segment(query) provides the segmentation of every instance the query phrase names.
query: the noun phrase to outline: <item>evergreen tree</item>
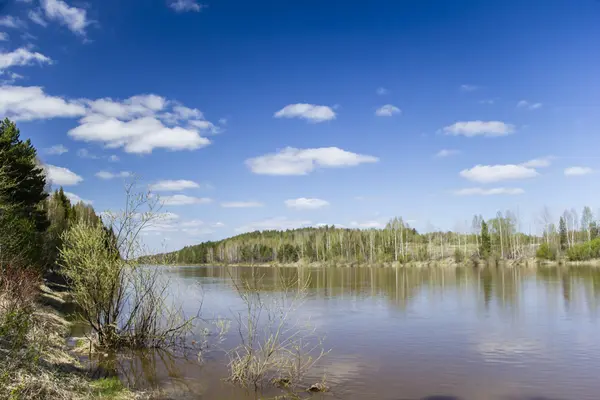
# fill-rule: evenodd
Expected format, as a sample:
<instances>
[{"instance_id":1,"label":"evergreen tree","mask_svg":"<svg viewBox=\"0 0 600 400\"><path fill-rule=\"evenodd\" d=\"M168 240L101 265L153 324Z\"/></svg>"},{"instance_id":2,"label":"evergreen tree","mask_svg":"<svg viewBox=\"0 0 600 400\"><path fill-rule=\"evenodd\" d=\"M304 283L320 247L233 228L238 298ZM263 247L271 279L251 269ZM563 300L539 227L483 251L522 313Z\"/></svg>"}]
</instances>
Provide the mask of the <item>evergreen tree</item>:
<instances>
[{"instance_id":1,"label":"evergreen tree","mask_svg":"<svg viewBox=\"0 0 600 400\"><path fill-rule=\"evenodd\" d=\"M566 223L564 217L561 217L559 221L559 232L560 246L561 250L565 250L568 246L568 235Z\"/></svg>"},{"instance_id":2,"label":"evergreen tree","mask_svg":"<svg viewBox=\"0 0 600 400\"><path fill-rule=\"evenodd\" d=\"M481 223L481 233L480 235L481 237L480 254L483 259L490 257L491 253L491 240L487 224L482 218Z\"/></svg>"},{"instance_id":3,"label":"evergreen tree","mask_svg":"<svg viewBox=\"0 0 600 400\"><path fill-rule=\"evenodd\" d=\"M20 262L26 265L41 267L44 263L43 250L43 237L49 224L44 206L44 201L48 195L45 191L46 181L43 169L37 162L36 151L29 140L24 141L20 140L20 133L15 124L9 120L0 121L0 225L2 229L0 233L0 262Z\"/></svg>"}]
</instances>

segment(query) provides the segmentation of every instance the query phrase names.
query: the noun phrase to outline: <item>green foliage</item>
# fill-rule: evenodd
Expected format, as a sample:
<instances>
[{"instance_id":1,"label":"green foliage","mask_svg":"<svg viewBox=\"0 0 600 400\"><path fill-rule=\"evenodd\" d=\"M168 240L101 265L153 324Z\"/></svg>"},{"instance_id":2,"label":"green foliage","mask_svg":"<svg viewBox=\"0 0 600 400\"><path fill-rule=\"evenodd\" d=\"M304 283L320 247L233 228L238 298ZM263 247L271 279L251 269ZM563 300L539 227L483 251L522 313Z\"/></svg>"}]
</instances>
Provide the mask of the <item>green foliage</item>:
<instances>
[{"instance_id":1,"label":"green foliage","mask_svg":"<svg viewBox=\"0 0 600 400\"><path fill-rule=\"evenodd\" d=\"M536 252L536 258L543 260L551 260L553 261L557 259L557 249L551 246L547 243L542 243L538 248Z\"/></svg>"},{"instance_id":2,"label":"green foliage","mask_svg":"<svg viewBox=\"0 0 600 400\"><path fill-rule=\"evenodd\" d=\"M43 236L49 224L43 205L47 195L44 189L46 185L45 175L36 158L36 151L29 140L24 141L20 140L20 133L15 124L7 119L0 122L0 228L0 246L2 250L0 262L5 262L18 259L22 261L21 265L44 267L43 246Z\"/></svg>"},{"instance_id":3,"label":"green foliage","mask_svg":"<svg viewBox=\"0 0 600 400\"><path fill-rule=\"evenodd\" d=\"M454 259L457 264L463 263L465 259L465 255L463 251L458 248L456 248L454 254Z\"/></svg>"},{"instance_id":4,"label":"green foliage","mask_svg":"<svg viewBox=\"0 0 600 400\"><path fill-rule=\"evenodd\" d=\"M479 251L482 258L486 259L490 257L492 253L491 240L489 232L487 223L483 220L481 222L481 242Z\"/></svg>"},{"instance_id":5,"label":"green foliage","mask_svg":"<svg viewBox=\"0 0 600 400\"><path fill-rule=\"evenodd\" d=\"M568 246L568 235L565 218L561 217L559 221L559 231L560 249L564 251Z\"/></svg>"},{"instance_id":6,"label":"green foliage","mask_svg":"<svg viewBox=\"0 0 600 400\"><path fill-rule=\"evenodd\" d=\"M569 261L586 261L597 258L600 258L600 238L597 238L591 241L575 245L568 249L566 253L567 257Z\"/></svg>"}]
</instances>

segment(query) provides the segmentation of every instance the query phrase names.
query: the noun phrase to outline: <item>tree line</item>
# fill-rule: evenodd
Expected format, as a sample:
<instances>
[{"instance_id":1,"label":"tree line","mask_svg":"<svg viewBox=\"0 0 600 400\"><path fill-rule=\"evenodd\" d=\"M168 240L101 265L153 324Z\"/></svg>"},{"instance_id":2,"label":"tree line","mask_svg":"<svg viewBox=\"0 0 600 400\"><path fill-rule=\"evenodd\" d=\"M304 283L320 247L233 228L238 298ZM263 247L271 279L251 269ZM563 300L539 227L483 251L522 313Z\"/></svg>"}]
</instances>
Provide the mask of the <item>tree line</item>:
<instances>
[{"instance_id":1,"label":"tree line","mask_svg":"<svg viewBox=\"0 0 600 400\"><path fill-rule=\"evenodd\" d=\"M56 268L60 249L62 245L62 234L78 221L85 221L91 224L101 224L100 219L91 205L80 202L72 204L61 188L52 192L41 163L38 159L36 150L29 140L22 140L15 124L7 119L0 122L0 265L3 269L8 265L34 269L42 273Z\"/></svg>"},{"instance_id":2,"label":"tree line","mask_svg":"<svg viewBox=\"0 0 600 400\"><path fill-rule=\"evenodd\" d=\"M219 241L210 241L186 247L177 251L142 258L142 262L159 263L163 260L180 264L238 263L243 264L279 263L376 264L442 261L453 258L458 264L469 260L506 260L518 262L536 257L540 259L557 260L562 258L576 261L600 257L600 241L596 253L591 251L579 256L580 248L589 249L599 235L598 223L589 207L585 207L580 219L574 210L567 211L559 220L557 229L546 209L543 214L543 234L524 233L517 214L510 211L500 212L493 218L486 220L480 215L474 216L470 225L465 224L455 231L434 231L420 233L400 217L391 219L383 229L352 229L329 226L304 228L282 231L274 230L245 233Z\"/></svg>"}]
</instances>

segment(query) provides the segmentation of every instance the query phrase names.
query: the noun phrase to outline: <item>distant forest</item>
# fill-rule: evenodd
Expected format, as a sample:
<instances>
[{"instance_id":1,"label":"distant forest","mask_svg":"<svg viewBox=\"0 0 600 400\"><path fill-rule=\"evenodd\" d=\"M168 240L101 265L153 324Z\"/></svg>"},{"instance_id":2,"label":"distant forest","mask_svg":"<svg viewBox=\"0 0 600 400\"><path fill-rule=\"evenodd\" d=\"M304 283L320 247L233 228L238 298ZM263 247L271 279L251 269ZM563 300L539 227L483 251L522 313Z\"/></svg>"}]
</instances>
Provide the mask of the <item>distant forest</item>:
<instances>
[{"instance_id":1,"label":"distant forest","mask_svg":"<svg viewBox=\"0 0 600 400\"><path fill-rule=\"evenodd\" d=\"M436 232L420 233L400 218L391 219L384 228L364 230L340 228L329 226L281 231L257 231L239 235L219 241L199 243L174 252L145 257L144 261L150 263L199 264L253 264L280 263L373 264L439 261L451 258L460 263L469 260L511 260L518 261L535 257L550 260L565 259L579 261L600 257L600 240L598 236L598 225L590 208L585 206L580 219L574 210L566 211L555 225L546 210L543 215L544 234L540 235L526 234L520 231L518 217L512 212L498 213L496 217L487 221L480 216L475 216L467 232Z\"/></svg>"}]
</instances>

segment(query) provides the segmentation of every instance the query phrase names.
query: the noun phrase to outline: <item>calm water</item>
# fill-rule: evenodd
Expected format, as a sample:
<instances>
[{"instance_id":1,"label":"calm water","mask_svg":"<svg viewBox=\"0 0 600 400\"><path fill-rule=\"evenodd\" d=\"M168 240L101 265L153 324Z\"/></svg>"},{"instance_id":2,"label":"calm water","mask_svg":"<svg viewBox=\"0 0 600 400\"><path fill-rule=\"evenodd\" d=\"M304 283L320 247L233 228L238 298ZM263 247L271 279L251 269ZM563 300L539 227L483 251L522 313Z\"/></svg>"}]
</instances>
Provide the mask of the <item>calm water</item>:
<instances>
[{"instance_id":1,"label":"calm water","mask_svg":"<svg viewBox=\"0 0 600 400\"><path fill-rule=\"evenodd\" d=\"M256 274L262 275L265 293L277 292L280 273L290 278L311 275L309 297L298 313L310 317L319 334L326 335L325 347L332 350L315 373L315 382L325 372L331 391L324 397L343 399L427 399L580 400L600 398L600 270L589 268L565 269L432 269L352 268L298 269L199 267L179 267L164 269L171 281L173 290L183 301L186 312L195 314L201 302L203 318L230 317L234 311L244 308L232 282ZM166 388L174 398L243 399L254 397L222 381L227 372L224 354L214 350L202 364L193 357L183 358L164 353L147 354L142 357L119 361L126 372L123 377L135 385L150 384ZM231 331L224 346L236 345L236 333Z\"/></svg>"}]
</instances>

